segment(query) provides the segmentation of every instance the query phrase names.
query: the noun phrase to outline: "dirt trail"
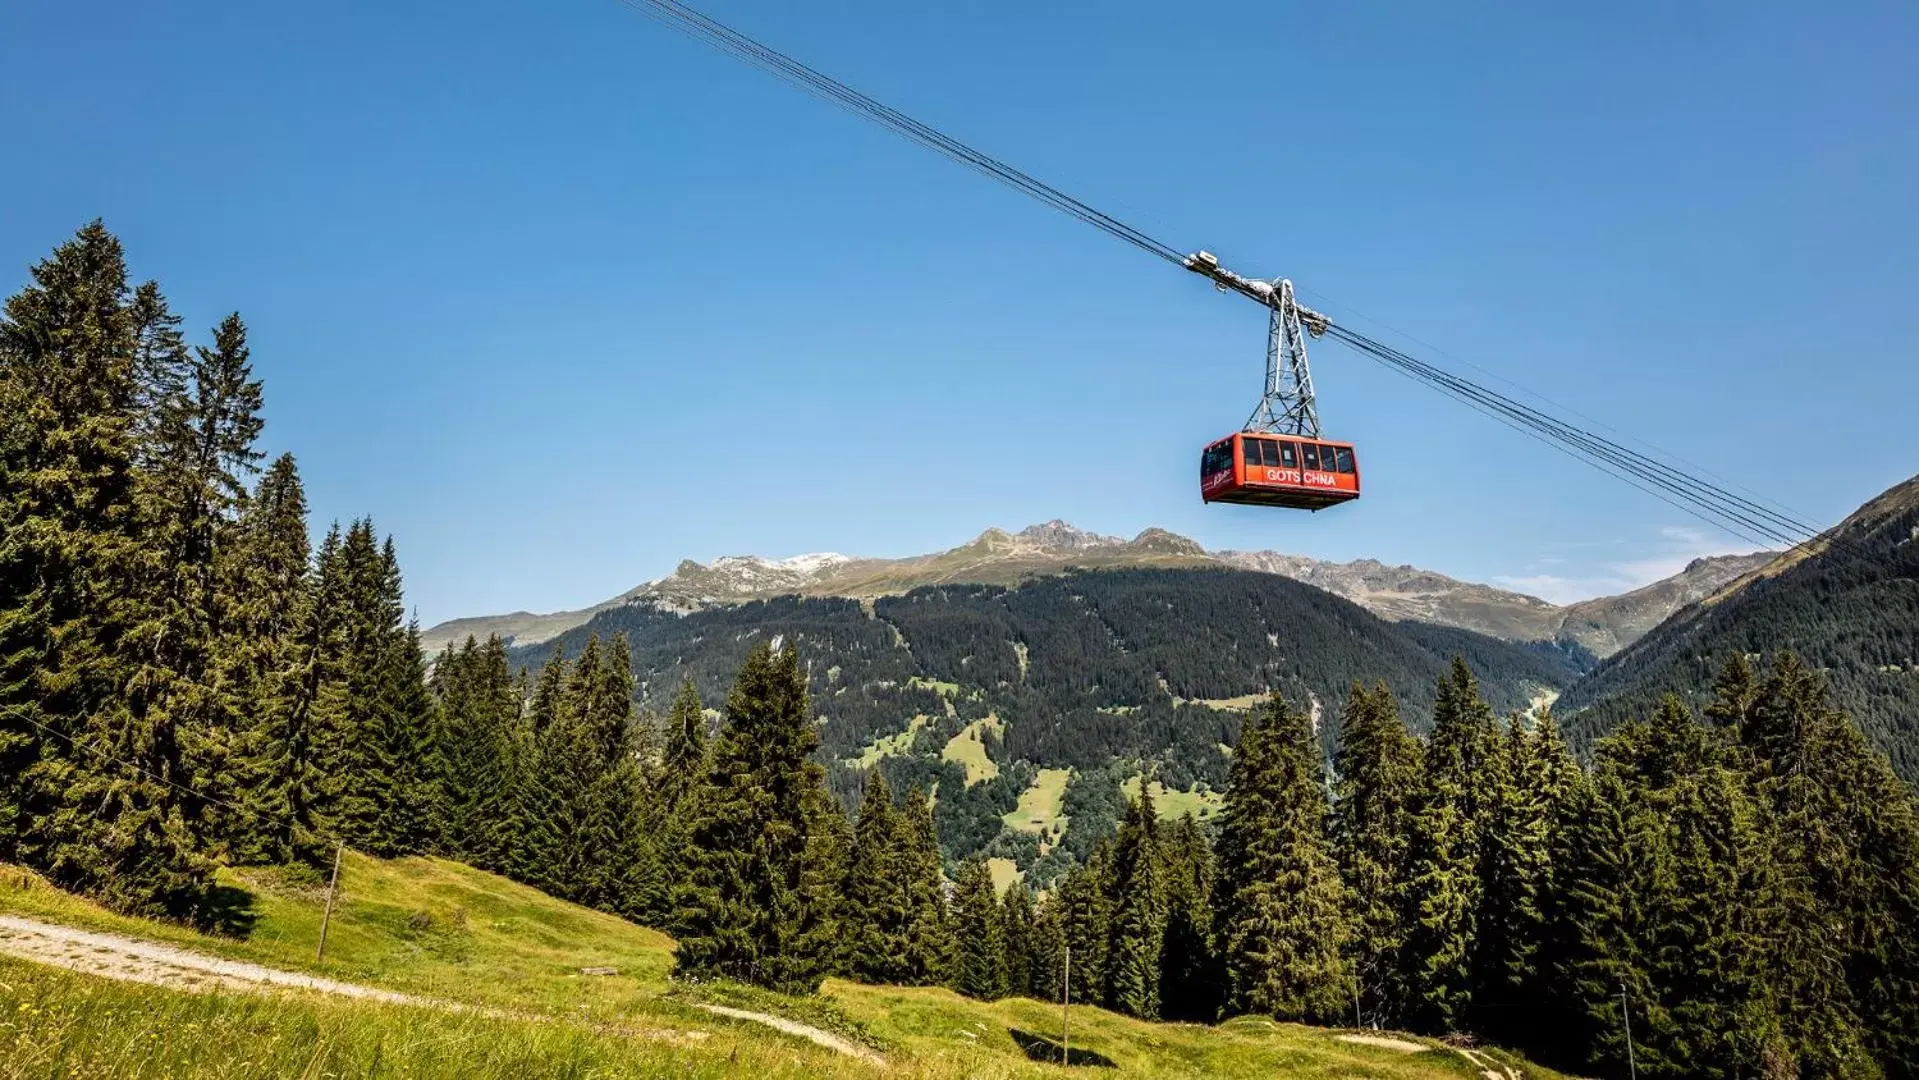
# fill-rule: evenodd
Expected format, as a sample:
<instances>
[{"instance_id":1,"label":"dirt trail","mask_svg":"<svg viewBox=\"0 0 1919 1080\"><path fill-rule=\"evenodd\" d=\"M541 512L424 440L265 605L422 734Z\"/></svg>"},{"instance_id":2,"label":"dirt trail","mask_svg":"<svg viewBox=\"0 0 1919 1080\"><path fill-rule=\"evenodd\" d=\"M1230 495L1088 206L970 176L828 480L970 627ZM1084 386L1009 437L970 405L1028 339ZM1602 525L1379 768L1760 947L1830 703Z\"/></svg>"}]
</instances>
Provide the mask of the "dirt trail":
<instances>
[{"instance_id":1,"label":"dirt trail","mask_svg":"<svg viewBox=\"0 0 1919 1080\"><path fill-rule=\"evenodd\" d=\"M818 1028L778 1016L712 1004L699 1004L697 1008L719 1015L761 1024L789 1034L804 1038L818 1045L842 1054L862 1059L876 1065L884 1065L884 1059L876 1052Z\"/></svg>"},{"instance_id":2,"label":"dirt trail","mask_svg":"<svg viewBox=\"0 0 1919 1080\"><path fill-rule=\"evenodd\" d=\"M445 1007L445 1003L434 1002L384 990L268 968L254 964L211 957L169 945L0 915L0 952L101 977L200 992L219 990L257 990L263 987L285 987L391 1003Z\"/></svg>"},{"instance_id":3,"label":"dirt trail","mask_svg":"<svg viewBox=\"0 0 1919 1080\"><path fill-rule=\"evenodd\" d=\"M205 955L176 946L0 914L0 953L99 977L159 986L189 992L235 991L260 992L275 989L297 989L354 998L512 1019L551 1019L537 1015L431 999ZM818 1028L775 1015L702 1003L698 1008L722 1016L757 1023L810 1041L822 1047L875 1064L885 1064L878 1053ZM709 1031L620 1028L620 1034L683 1043L706 1039Z\"/></svg>"}]
</instances>

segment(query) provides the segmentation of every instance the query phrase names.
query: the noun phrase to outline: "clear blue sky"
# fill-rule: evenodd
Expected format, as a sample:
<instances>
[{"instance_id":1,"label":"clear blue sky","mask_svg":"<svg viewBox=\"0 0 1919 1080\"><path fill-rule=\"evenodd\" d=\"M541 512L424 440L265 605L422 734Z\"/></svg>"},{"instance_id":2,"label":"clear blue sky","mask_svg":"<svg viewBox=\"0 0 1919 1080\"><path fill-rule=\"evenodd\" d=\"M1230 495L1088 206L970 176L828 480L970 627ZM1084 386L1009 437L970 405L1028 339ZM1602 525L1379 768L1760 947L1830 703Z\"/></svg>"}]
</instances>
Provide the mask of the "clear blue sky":
<instances>
[{"instance_id":1,"label":"clear blue sky","mask_svg":"<svg viewBox=\"0 0 1919 1080\"><path fill-rule=\"evenodd\" d=\"M1327 343L1313 352L1325 425L1360 445L1368 492L1360 502L1319 516L1199 504L1198 449L1242 422L1260 388L1264 322L1258 309L648 21L614 0L346 0L325 4L66 0L10 5L0 17L0 290L86 219L103 216L196 328L241 310L267 387L269 444L298 454L318 522L368 513L396 537L420 617L583 605L669 571L682 556L917 553L1055 516L1114 534L1162 525L1210 545L1407 562L1564 598L1632 585L1696 552L1746 546ZM1919 9L1909 3L1501 5L914 4L705 0L707 11L1180 247L1208 247L1246 274L1293 277L1308 301L1450 367L1471 362L1828 522L1919 468Z\"/></svg>"}]
</instances>

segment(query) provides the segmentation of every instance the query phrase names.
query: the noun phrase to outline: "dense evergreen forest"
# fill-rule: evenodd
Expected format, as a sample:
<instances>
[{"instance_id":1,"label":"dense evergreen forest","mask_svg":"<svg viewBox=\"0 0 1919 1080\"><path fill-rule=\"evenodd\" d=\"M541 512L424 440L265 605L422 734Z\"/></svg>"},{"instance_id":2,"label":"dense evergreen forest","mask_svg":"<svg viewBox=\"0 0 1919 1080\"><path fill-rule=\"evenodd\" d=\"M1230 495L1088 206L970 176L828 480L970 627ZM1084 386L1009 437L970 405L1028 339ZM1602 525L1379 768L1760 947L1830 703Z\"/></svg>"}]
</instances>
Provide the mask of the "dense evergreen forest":
<instances>
[{"instance_id":1,"label":"dense evergreen forest","mask_svg":"<svg viewBox=\"0 0 1919 1080\"><path fill-rule=\"evenodd\" d=\"M1629 1012L1636 1071L1650 1077L1919 1076L1919 819L1914 797L1809 669L1785 655L1761 673L1739 655L1720 666L1702 712L1671 696L1594 742L1582 768L1547 710L1509 713L1525 680L1565 668L1553 654L1449 643L1521 674L1493 702L1472 669L1318 591L1257 575L1080 575L1035 590L933 589L874 604L787 600L675 620L699 636L676 641L599 622L528 669L497 639L448 648L428 667L404 613L397 553L367 520L332 528L312 551L300 478L290 456L261 467L261 391L237 315L190 349L156 285L130 285L119 243L96 223L41 263L0 320L0 856L125 911L212 921L213 868L223 863L319 866L339 843L382 856L429 853L462 860L674 934L678 978L724 978L805 993L829 975L1058 999L1070 949L1073 998L1139 1016L1208 1022L1236 1014L1486 1036L1571 1068L1623 1076ZM1048 870L998 890L979 851L941 851L951 806L998 798L1039 761L1079 767L1067 812L1118 827L1063 836ZM972 787L914 754L860 769L844 753L919 713L946 724L995 713L1006 721L1003 772ZM1072 743L1105 732L1135 752L1127 767L1222 787L1217 820L1161 819L1150 784L1125 799L1112 760L1082 763ZM1181 704L1270 689L1245 715ZM666 659L704 635L716 660Z\"/></svg>"},{"instance_id":2,"label":"dense evergreen forest","mask_svg":"<svg viewBox=\"0 0 1919 1080\"><path fill-rule=\"evenodd\" d=\"M1718 662L1728 654L1761 655L1790 649L1828 676L1836 697L1908 782L1919 783L1919 477L1894 488L1860 509L1801 560L1760 578L1726 599L1682 611L1569 689L1564 705L1582 711L1569 722L1568 734L1582 746L1630 716L1651 710L1665 692L1699 703L1709 698Z\"/></svg>"},{"instance_id":3,"label":"dense evergreen forest","mask_svg":"<svg viewBox=\"0 0 1919 1080\"><path fill-rule=\"evenodd\" d=\"M1121 783L1149 768L1168 789L1219 791L1250 699L1274 688L1319 708L1321 738L1330 753L1339 714L1330 707L1354 679L1384 680L1405 703L1416 727L1430 717L1435 681L1453 655L1467 656L1499 710L1524 707L1540 692L1566 687L1591 660L1582 650L1512 644L1462 630L1388 622L1339 597L1275 575L1224 569L1087 571L1016 586L934 586L875 600L788 597L679 614L640 604L617 608L552 641L511 652L515 662L536 668L555 655L577 653L589 636L630 640L643 710L659 712L687 679L709 700L719 699L751 646L774 638L795 644L806 659L830 787L852 806L875 759L895 789L937 786L936 832L949 865L976 854L1008 857L1046 883L1116 828L1124 811ZM1043 850L1038 838L1002 823L1041 768L1072 769L1063 846ZM990 717L981 739L998 775L976 783L941 751L964 729Z\"/></svg>"}]
</instances>

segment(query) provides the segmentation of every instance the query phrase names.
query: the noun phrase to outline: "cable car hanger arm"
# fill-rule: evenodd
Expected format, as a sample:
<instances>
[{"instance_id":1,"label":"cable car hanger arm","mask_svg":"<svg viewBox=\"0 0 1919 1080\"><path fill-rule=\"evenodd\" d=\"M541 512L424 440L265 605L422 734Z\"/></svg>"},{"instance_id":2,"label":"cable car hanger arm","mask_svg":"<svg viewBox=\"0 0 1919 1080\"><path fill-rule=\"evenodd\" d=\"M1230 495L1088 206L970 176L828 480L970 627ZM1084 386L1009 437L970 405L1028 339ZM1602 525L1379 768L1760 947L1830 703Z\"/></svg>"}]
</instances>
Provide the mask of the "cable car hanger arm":
<instances>
[{"instance_id":1,"label":"cable car hanger arm","mask_svg":"<svg viewBox=\"0 0 1919 1080\"><path fill-rule=\"evenodd\" d=\"M1211 280L1219 291L1236 292L1269 307L1278 307L1280 303L1280 281L1271 282L1245 277L1221 266L1217 257L1209 252L1202 250L1186 257L1182 266ZM1300 321L1315 338L1323 336L1332 323L1327 316L1294 302L1290 305L1298 314Z\"/></svg>"}]
</instances>

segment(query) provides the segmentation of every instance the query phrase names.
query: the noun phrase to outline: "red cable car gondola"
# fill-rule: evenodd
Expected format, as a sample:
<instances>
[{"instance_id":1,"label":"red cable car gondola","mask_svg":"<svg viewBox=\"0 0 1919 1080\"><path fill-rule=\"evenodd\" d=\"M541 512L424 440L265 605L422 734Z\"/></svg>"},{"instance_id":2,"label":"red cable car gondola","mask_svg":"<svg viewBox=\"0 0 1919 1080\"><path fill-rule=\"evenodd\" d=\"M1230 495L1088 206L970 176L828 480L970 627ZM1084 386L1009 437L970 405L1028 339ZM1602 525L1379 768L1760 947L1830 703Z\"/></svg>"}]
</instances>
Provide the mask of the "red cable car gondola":
<instances>
[{"instance_id":1,"label":"red cable car gondola","mask_svg":"<svg viewBox=\"0 0 1919 1080\"><path fill-rule=\"evenodd\" d=\"M1199 475L1203 501L1317 510L1360 497L1359 472L1353 445L1321 437L1304 338L1305 332L1322 335L1328 324L1324 316L1296 304L1290 281L1265 282L1242 278L1221 268L1211 255L1202 251L1187 261L1188 268L1211 277L1220 288L1236 290L1266 302L1271 309L1265 395L1241 431L1214 442L1203 450Z\"/></svg>"},{"instance_id":2,"label":"red cable car gondola","mask_svg":"<svg viewBox=\"0 0 1919 1080\"><path fill-rule=\"evenodd\" d=\"M1201 465L1201 494L1205 502L1222 502L1317 510L1359 497L1359 473L1352 445L1347 443L1240 432L1220 440L1204 450Z\"/></svg>"}]
</instances>

